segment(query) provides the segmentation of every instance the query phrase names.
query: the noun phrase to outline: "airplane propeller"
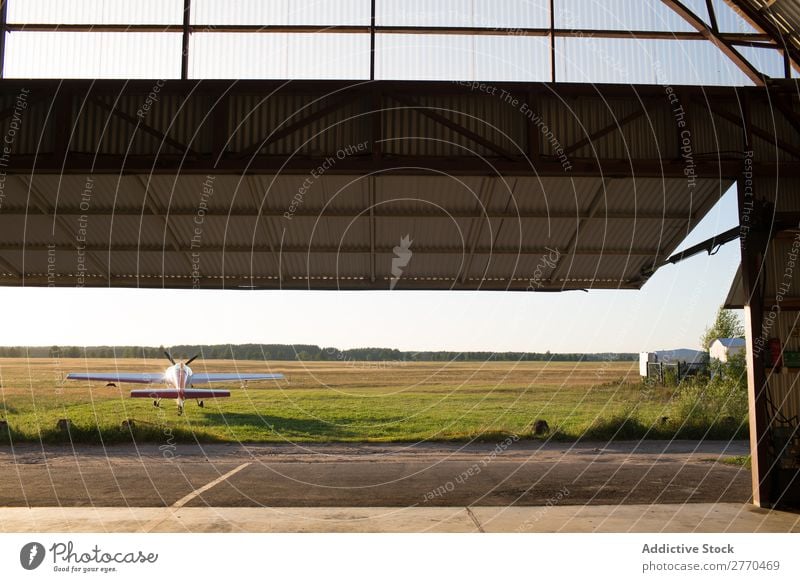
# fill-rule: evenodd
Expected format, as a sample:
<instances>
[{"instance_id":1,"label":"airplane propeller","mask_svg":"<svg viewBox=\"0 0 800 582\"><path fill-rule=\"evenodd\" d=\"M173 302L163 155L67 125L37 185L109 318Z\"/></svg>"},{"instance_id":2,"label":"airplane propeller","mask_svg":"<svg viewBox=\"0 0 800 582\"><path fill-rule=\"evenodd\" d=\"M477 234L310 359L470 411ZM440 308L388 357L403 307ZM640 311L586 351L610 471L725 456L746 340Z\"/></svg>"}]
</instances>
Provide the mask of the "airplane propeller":
<instances>
[{"instance_id":1,"label":"airplane propeller","mask_svg":"<svg viewBox=\"0 0 800 582\"><path fill-rule=\"evenodd\" d=\"M165 350L164 353L168 360L174 365L177 363L175 361L169 352ZM194 356L185 362L184 361L184 365L189 365L201 355L199 353Z\"/></svg>"}]
</instances>

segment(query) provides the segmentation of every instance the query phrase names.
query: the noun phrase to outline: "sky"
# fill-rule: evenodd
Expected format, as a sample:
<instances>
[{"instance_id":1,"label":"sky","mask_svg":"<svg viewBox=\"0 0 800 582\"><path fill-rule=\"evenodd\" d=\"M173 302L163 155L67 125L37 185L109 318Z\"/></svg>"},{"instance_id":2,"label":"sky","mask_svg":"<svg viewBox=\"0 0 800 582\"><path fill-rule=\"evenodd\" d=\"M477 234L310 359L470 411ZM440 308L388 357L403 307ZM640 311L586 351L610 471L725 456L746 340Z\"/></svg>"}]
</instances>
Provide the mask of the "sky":
<instances>
[{"instance_id":1,"label":"sky","mask_svg":"<svg viewBox=\"0 0 800 582\"><path fill-rule=\"evenodd\" d=\"M699 338L726 296L739 261L739 245L734 240L710 257L705 253L658 270L640 291L629 290L550 293L502 292L339 291L167 290L28 288L0 288L0 305L4 306L0 345L146 345L256 343L306 343L343 349L368 346L416 350L563 352L634 352L684 347L699 348ZM731 189L689 235L679 249L709 238L738 224L735 189Z\"/></svg>"},{"instance_id":2,"label":"sky","mask_svg":"<svg viewBox=\"0 0 800 582\"><path fill-rule=\"evenodd\" d=\"M168 345L182 343L307 343L344 348L376 346L413 350L568 352L639 351L699 346L699 338L726 296L739 259L739 245L732 241L712 256L703 254L659 270L640 291L601 291L553 293L468 292L343 292L0 288L0 303L3 312L0 345ZM588 46L586 38L565 39L558 47L560 80L583 81L586 74L603 76L603 67L616 81L654 83L652 59L658 59L672 82L740 83L729 62L708 53L708 42L648 43L647 51L619 40ZM71 76L81 76L81 66L92 76L154 76L152 65L141 69L141 62L155 61L166 67L163 76L174 76L175 62L159 57L180 39L163 35L163 44L149 41L138 48L156 53L138 60L138 69L116 70L126 59L102 59L110 44L122 39L119 51L138 50L136 35L84 33L68 51L49 33L15 33L9 40L6 65L8 77L50 76L68 69ZM413 74L437 78L508 77L550 75L546 60L523 61L526 70L520 73L518 43L539 41L510 34L505 37L476 37L469 42L497 42L481 52L453 34L438 38L411 37L414 44L439 43L432 59L409 58L408 40L385 35L378 72L391 77ZM401 24L436 24L438 19L467 18L452 24L503 27L509 22L538 26L544 0L523 2L503 16L500 6L514 6L514 1L448 0L439 13L421 10L432 3L381 0L398 13L382 17ZM674 15L657 2L651 13L639 0L561 0L560 26L584 29L589 6L596 26L603 28L679 28ZM96 22L135 21L131 3L97 0L82 4L89 9L84 16L53 0L11 0L9 21L54 22L78 21L89 16ZM280 59L215 59L216 42L236 42L236 36L194 35L191 56L207 69L192 65L196 76L231 76L231 67L250 66L236 75L291 76L304 67L302 58L296 69L280 68ZM681 246L697 243L738 224L735 191L728 192ZM180 21L181 1L148 0L141 5L144 22L155 13L165 22ZM268 4L242 0L207 18L236 18L236 5L244 17ZM346 0L347 9L330 12L343 20L363 18L364 0ZM334 5L305 0L301 2L270 3L287 13L274 18L309 18L292 15L290 5L311 8ZM358 51L363 39L340 35L341 51ZM211 0L196 0L195 20L212 6ZM735 31L740 24L724 14L721 26ZM689 2L702 15L705 0ZM251 35L246 42L261 42L269 35ZM486 23L481 6L497 21ZM344 68L334 72L347 78L353 71ZM319 74L319 66L307 69L311 76ZM515 58L502 60L507 49ZM266 45L258 49L272 54Z\"/></svg>"}]
</instances>

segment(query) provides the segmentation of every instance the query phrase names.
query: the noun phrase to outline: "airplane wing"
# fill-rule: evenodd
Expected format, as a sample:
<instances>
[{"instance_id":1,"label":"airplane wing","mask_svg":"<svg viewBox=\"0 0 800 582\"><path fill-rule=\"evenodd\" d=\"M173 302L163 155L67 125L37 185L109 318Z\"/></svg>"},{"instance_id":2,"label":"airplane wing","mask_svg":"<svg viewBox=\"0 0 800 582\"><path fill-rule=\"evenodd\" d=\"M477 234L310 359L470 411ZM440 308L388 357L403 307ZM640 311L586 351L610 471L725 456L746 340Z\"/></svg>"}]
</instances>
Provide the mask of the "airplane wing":
<instances>
[{"instance_id":1,"label":"airplane wing","mask_svg":"<svg viewBox=\"0 0 800 582\"><path fill-rule=\"evenodd\" d=\"M162 398L171 399L178 398L179 394L179 391L175 389L161 388L155 388L149 389L132 390L130 394L131 398L150 398L155 399Z\"/></svg>"},{"instance_id":2,"label":"airplane wing","mask_svg":"<svg viewBox=\"0 0 800 582\"><path fill-rule=\"evenodd\" d=\"M114 382L151 384L164 382L164 373L127 373L105 372L93 372L91 373L71 373L67 375L66 379L70 380Z\"/></svg>"},{"instance_id":3,"label":"airplane wing","mask_svg":"<svg viewBox=\"0 0 800 582\"><path fill-rule=\"evenodd\" d=\"M279 373L275 374L243 373L194 373L191 378L192 385L225 382L229 383L240 382L266 380L272 380L283 379L284 375Z\"/></svg>"},{"instance_id":4,"label":"airplane wing","mask_svg":"<svg viewBox=\"0 0 800 582\"><path fill-rule=\"evenodd\" d=\"M150 390L146 389L136 390L132 390L130 394L131 398L153 398L176 399L180 395L177 389L171 389L155 388ZM184 390L184 399L191 399L220 398L230 396L230 391L224 390L214 390L194 389L190 388Z\"/></svg>"}]
</instances>

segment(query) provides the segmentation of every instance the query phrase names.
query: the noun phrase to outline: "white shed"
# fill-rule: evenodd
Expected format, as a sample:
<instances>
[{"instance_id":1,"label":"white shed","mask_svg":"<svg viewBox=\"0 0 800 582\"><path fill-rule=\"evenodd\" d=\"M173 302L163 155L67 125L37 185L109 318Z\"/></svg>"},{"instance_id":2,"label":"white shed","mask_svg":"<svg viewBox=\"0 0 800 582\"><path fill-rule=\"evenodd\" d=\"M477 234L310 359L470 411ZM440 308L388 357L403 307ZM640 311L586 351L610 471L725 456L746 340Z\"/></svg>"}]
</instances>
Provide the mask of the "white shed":
<instances>
[{"instance_id":1,"label":"white shed","mask_svg":"<svg viewBox=\"0 0 800 582\"><path fill-rule=\"evenodd\" d=\"M746 346L744 338L718 338L712 342L709 348L709 352L710 358L718 360L723 363L728 361L729 357L744 351Z\"/></svg>"},{"instance_id":2,"label":"white shed","mask_svg":"<svg viewBox=\"0 0 800 582\"><path fill-rule=\"evenodd\" d=\"M648 377L648 364L653 363L675 364L677 363L684 364L688 366L699 366L704 364L706 360L706 353L702 351L688 348L680 348L669 350L661 350L650 352L640 352L640 376L644 377Z\"/></svg>"}]
</instances>

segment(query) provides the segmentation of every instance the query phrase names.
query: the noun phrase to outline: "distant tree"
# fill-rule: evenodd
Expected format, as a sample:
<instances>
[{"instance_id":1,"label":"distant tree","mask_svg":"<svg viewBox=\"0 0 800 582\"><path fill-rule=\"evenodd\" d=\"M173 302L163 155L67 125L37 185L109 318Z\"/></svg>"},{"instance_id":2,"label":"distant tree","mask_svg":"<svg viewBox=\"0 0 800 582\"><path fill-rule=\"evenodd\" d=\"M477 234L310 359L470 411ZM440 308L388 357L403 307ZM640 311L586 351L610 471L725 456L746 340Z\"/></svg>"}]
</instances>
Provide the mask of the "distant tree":
<instances>
[{"instance_id":1,"label":"distant tree","mask_svg":"<svg viewBox=\"0 0 800 582\"><path fill-rule=\"evenodd\" d=\"M707 327L700 340L704 349L708 349L713 341L720 338L740 338L744 336L744 326L738 314L731 310L724 309L724 307L720 306L716 315L715 321L711 327Z\"/></svg>"}]
</instances>

